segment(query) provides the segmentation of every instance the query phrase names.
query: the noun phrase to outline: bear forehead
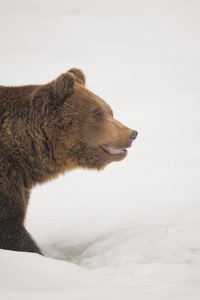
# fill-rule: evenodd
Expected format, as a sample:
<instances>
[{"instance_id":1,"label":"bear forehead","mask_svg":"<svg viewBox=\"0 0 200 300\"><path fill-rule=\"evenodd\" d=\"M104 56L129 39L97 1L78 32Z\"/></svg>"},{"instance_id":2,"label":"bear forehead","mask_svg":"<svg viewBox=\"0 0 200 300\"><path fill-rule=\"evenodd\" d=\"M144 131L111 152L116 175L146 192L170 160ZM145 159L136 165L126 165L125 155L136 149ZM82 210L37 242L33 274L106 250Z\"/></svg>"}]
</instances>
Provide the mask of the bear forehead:
<instances>
[{"instance_id":1,"label":"bear forehead","mask_svg":"<svg viewBox=\"0 0 200 300\"><path fill-rule=\"evenodd\" d=\"M91 106L93 106L93 105L97 108L105 110L110 114L113 115L113 112L110 106L101 98L89 90L84 86L81 85L77 83L77 85L76 83L77 89L75 87L75 91L77 90L77 91L82 99L85 100L91 101ZM89 108L88 109L89 111Z\"/></svg>"}]
</instances>

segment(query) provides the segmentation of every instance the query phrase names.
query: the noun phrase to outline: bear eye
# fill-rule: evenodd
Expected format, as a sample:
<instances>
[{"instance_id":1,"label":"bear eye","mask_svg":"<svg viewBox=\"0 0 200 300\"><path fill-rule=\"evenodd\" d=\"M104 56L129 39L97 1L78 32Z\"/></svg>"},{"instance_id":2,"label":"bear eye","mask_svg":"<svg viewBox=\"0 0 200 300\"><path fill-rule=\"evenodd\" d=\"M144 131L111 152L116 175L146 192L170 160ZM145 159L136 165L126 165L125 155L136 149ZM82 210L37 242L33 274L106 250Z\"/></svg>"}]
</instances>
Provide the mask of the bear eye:
<instances>
[{"instance_id":1,"label":"bear eye","mask_svg":"<svg viewBox=\"0 0 200 300\"><path fill-rule=\"evenodd\" d=\"M96 119L98 120L102 120L103 118L103 114L101 113L97 113L95 116Z\"/></svg>"}]
</instances>

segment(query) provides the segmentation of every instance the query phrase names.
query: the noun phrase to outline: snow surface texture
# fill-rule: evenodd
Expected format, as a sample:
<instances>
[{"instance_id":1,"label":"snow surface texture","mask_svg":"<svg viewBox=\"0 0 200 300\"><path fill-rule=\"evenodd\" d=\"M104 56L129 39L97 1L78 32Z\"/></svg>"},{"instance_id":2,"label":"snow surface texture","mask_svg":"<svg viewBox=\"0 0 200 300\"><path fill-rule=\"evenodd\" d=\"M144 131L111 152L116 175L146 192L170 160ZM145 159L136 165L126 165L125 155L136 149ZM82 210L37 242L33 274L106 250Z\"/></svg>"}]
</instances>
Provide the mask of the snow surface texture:
<instances>
[{"instance_id":1,"label":"snow surface texture","mask_svg":"<svg viewBox=\"0 0 200 300\"><path fill-rule=\"evenodd\" d=\"M200 1L192 0L123 0L82 0L0 0L0 85L18 85L39 83L46 83L72 67L82 68L86 75L88 88L106 100L114 110L115 117L128 126L138 131L139 135L129 152L128 156L123 162L110 164L103 172L77 170L60 177L57 180L36 188L32 193L26 223L26 227L42 248L47 257L31 254L0 250L0 299L49 299L125 300L158 299L191 300L200 299L200 238L199 234L200 222L200 103L199 99L200 63L199 57L200 47Z\"/></svg>"}]
</instances>

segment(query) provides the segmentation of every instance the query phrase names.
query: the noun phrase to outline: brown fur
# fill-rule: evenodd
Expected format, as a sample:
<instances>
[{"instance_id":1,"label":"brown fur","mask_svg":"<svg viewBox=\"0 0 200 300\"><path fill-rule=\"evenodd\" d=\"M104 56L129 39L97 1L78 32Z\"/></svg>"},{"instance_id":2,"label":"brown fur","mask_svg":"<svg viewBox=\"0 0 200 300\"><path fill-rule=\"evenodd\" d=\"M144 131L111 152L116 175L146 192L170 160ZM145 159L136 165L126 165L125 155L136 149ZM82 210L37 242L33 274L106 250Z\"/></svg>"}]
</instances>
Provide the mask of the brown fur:
<instances>
[{"instance_id":1,"label":"brown fur","mask_svg":"<svg viewBox=\"0 0 200 300\"><path fill-rule=\"evenodd\" d=\"M109 162L122 160L126 155L110 155L101 145L106 145L118 149L123 149L131 146L131 137L132 131L114 119L111 108L100 98L85 88L85 77L79 69L71 69L48 84L16 87L8 87L0 86L0 248L21 251L42 253L38 247L25 229L23 224L27 208L30 191L36 184L45 182L68 170L79 167L102 170Z\"/></svg>"}]
</instances>

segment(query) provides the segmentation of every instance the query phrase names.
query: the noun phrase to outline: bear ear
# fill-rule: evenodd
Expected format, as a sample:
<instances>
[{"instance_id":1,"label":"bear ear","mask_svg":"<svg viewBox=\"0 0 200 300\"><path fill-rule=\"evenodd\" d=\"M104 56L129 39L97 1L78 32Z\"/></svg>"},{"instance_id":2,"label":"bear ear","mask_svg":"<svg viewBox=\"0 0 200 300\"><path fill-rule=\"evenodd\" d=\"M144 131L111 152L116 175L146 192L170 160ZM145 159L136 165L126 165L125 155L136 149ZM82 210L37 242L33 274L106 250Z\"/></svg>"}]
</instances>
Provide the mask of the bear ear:
<instances>
[{"instance_id":1,"label":"bear ear","mask_svg":"<svg viewBox=\"0 0 200 300\"><path fill-rule=\"evenodd\" d=\"M33 95L32 100L33 106L38 112L44 116L50 114L55 108L63 103L65 99L73 93L75 78L73 74L65 73L61 75L58 78L46 85L39 87Z\"/></svg>"},{"instance_id":2,"label":"bear ear","mask_svg":"<svg viewBox=\"0 0 200 300\"><path fill-rule=\"evenodd\" d=\"M51 83L53 88L53 93L54 97L55 97L60 100L64 100L65 98L73 93L75 78L76 77L72 74L69 74L68 72L63 74L62 74L55 80Z\"/></svg>"},{"instance_id":3,"label":"bear ear","mask_svg":"<svg viewBox=\"0 0 200 300\"><path fill-rule=\"evenodd\" d=\"M85 86L86 80L84 73L79 69L73 68L69 70L68 73L70 73L74 75L75 77L76 82L80 84Z\"/></svg>"}]
</instances>

